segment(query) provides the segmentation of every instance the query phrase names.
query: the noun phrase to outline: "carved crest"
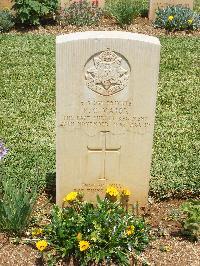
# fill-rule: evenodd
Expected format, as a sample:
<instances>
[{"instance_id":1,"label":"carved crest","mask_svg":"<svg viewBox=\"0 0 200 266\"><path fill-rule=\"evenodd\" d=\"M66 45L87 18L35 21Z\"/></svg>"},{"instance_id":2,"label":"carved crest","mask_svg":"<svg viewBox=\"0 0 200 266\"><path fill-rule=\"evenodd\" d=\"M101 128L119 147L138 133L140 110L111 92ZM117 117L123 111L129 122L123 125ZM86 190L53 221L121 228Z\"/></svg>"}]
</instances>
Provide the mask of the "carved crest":
<instances>
[{"instance_id":1,"label":"carved crest","mask_svg":"<svg viewBox=\"0 0 200 266\"><path fill-rule=\"evenodd\" d=\"M129 71L128 66L126 70L122 65L122 60L126 61L125 60L117 54L109 49L108 49L99 54L99 55L95 56L92 58L93 62L92 61L93 66L86 69L85 78L87 87L93 91L101 95L105 96L109 96L114 94L125 89L128 85L129 73Z\"/></svg>"}]
</instances>

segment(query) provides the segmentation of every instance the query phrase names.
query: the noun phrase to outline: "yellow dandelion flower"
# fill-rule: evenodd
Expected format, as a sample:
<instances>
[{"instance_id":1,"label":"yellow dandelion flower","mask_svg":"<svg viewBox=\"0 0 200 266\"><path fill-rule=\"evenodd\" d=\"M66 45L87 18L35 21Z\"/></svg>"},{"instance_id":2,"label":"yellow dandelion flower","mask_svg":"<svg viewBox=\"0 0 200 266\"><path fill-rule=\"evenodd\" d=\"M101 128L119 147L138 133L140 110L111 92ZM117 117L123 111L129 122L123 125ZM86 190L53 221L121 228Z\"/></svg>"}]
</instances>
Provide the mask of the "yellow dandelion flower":
<instances>
[{"instance_id":1,"label":"yellow dandelion flower","mask_svg":"<svg viewBox=\"0 0 200 266\"><path fill-rule=\"evenodd\" d=\"M166 252L170 252L172 249L172 247L170 246L165 246L165 250Z\"/></svg>"},{"instance_id":2,"label":"yellow dandelion flower","mask_svg":"<svg viewBox=\"0 0 200 266\"><path fill-rule=\"evenodd\" d=\"M44 250L45 250L48 244L47 241L43 240L39 240L41 241L37 241L36 244L37 249L42 252Z\"/></svg>"},{"instance_id":3,"label":"yellow dandelion flower","mask_svg":"<svg viewBox=\"0 0 200 266\"><path fill-rule=\"evenodd\" d=\"M187 24L192 24L193 20L191 19L190 18L187 22L189 23Z\"/></svg>"},{"instance_id":4,"label":"yellow dandelion flower","mask_svg":"<svg viewBox=\"0 0 200 266\"><path fill-rule=\"evenodd\" d=\"M123 189L122 191L122 195L126 196L130 196L131 194L131 192L127 189Z\"/></svg>"},{"instance_id":5,"label":"yellow dandelion flower","mask_svg":"<svg viewBox=\"0 0 200 266\"><path fill-rule=\"evenodd\" d=\"M81 241L82 237L82 234L80 233L78 233L76 237L78 241Z\"/></svg>"},{"instance_id":6,"label":"yellow dandelion flower","mask_svg":"<svg viewBox=\"0 0 200 266\"><path fill-rule=\"evenodd\" d=\"M168 20L171 21L174 19L174 15L173 17L172 15L168 17Z\"/></svg>"},{"instance_id":7,"label":"yellow dandelion flower","mask_svg":"<svg viewBox=\"0 0 200 266\"><path fill-rule=\"evenodd\" d=\"M66 202L66 201L70 202L76 200L76 199L78 195L78 193L73 191L74 192L71 192L64 197L63 201Z\"/></svg>"},{"instance_id":8,"label":"yellow dandelion flower","mask_svg":"<svg viewBox=\"0 0 200 266\"><path fill-rule=\"evenodd\" d=\"M90 247L90 243L87 241L83 241L83 240L79 242L79 247L80 251L84 251L88 249Z\"/></svg>"},{"instance_id":9,"label":"yellow dandelion flower","mask_svg":"<svg viewBox=\"0 0 200 266\"><path fill-rule=\"evenodd\" d=\"M128 236L134 234L135 230L135 228L132 224L131 226L128 226L126 230L126 233Z\"/></svg>"},{"instance_id":10,"label":"yellow dandelion flower","mask_svg":"<svg viewBox=\"0 0 200 266\"><path fill-rule=\"evenodd\" d=\"M116 196L114 197L118 196L119 192L118 191L115 187L111 186L109 186L108 188L107 186L106 193L109 194L111 196Z\"/></svg>"},{"instance_id":11,"label":"yellow dandelion flower","mask_svg":"<svg viewBox=\"0 0 200 266\"><path fill-rule=\"evenodd\" d=\"M44 231L40 228L35 228L37 229L33 229L32 234L32 236L37 236L42 234L43 232Z\"/></svg>"}]
</instances>

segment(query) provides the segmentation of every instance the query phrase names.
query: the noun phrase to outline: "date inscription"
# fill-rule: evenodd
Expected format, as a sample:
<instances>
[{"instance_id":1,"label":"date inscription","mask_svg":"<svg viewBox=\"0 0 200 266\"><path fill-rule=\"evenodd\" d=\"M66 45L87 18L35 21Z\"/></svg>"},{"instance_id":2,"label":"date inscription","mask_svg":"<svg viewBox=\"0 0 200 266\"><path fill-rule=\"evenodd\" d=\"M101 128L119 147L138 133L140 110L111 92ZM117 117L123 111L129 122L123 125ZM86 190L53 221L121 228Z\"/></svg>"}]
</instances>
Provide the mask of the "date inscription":
<instances>
[{"instance_id":1,"label":"date inscription","mask_svg":"<svg viewBox=\"0 0 200 266\"><path fill-rule=\"evenodd\" d=\"M81 101L80 106L80 111L76 114L68 114L64 115L62 120L59 124L60 127L71 129L75 128L98 129L103 128L101 129L113 131L113 129L124 130L139 129L143 131L147 129L151 126L151 122L147 116L137 116L133 114L133 101Z\"/></svg>"}]
</instances>

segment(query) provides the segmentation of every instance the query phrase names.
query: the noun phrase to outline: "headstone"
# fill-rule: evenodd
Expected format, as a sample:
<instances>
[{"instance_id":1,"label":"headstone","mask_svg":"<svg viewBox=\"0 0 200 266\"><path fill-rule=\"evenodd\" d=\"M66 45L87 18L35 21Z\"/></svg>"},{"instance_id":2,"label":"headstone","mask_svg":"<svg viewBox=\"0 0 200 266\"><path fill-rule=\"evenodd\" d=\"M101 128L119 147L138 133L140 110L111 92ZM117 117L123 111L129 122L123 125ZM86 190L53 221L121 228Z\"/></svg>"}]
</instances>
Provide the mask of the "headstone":
<instances>
[{"instance_id":1,"label":"headstone","mask_svg":"<svg viewBox=\"0 0 200 266\"><path fill-rule=\"evenodd\" d=\"M58 36L56 40L57 52L57 141L57 203L61 204L65 195L72 191L83 191L87 200L95 200L97 194L104 197L106 188L109 184L119 188L125 187L131 191L130 202L137 201L142 205L146 203L148 195L152 149L153 133L155 113L157 84L159 68L160 44L157 38L140 34L124 32L94 32L76 33Z\"/></svg>"},{"instance_id":2,"label":"headstone","mask_svg":"<svg viewBox=\"0 0 200 266\"><path fill-rule=\"evenodd\" d=\"M82 0L61 0L61 8L64 9L64 8L69 6L71 4L69 3L78 2ZM92 5L92 3L99 6L99 7L103 7L105 3L105 0L88 0L88 3L89 1Z\"/></svg>"},{"instance_id":3,"label":"headstone","mask_svg":"<svg viewBox=\"0 0 200 266\"><path fill-rule=\"evenodd\" d=\"M149 5L149 19L151 20L155 20L156 15L156 11L160 8L166 8L167 6L171 6L182 5L183 7L187 7L193 9L193 0L150 0Z\"/></svg>"}]
</instances>

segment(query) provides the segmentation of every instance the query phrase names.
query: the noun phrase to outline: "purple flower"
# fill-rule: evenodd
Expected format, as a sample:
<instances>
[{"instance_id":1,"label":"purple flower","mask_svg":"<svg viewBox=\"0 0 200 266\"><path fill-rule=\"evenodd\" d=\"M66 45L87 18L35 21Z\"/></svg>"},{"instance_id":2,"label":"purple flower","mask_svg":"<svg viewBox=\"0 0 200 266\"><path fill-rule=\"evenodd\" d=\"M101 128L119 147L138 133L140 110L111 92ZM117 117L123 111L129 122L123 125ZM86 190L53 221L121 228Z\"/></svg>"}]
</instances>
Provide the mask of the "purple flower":
<instances>
[{"instance_id":1,"label":"purple flower","mask_svg":"<svg viewBox=\"0 0 200 266\"><path fill-rule=\"evenodd\" d=\"M8 153L8 149L4 146L4 143L0 141L0 160L2 160L4 156Z\"/></svg>"}]
</instances>

